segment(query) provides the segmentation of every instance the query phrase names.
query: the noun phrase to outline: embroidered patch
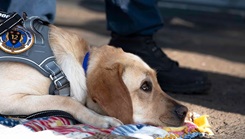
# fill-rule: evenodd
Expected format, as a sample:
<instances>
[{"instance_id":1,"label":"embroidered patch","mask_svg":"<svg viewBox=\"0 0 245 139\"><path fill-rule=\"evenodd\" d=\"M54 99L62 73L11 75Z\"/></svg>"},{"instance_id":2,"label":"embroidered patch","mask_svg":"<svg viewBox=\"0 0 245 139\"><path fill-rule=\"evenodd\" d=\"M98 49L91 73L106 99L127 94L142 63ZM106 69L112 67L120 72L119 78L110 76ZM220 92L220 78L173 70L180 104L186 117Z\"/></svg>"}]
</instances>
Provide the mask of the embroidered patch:
<instances>
[{"instance_id":1,"label":"embroidered patch","mask_svg":"<svg viewBox=\"0 0 245 139\"><path fill-rule=\"evenodd\" d=\"M23 28L24 27L19 26L15 26L10 30L6 32L1 36L0 37L0 48L7 53L16 54L18 54L24 52L32 47L34 40L32 33Z\"/></svg>"}]
</instances>

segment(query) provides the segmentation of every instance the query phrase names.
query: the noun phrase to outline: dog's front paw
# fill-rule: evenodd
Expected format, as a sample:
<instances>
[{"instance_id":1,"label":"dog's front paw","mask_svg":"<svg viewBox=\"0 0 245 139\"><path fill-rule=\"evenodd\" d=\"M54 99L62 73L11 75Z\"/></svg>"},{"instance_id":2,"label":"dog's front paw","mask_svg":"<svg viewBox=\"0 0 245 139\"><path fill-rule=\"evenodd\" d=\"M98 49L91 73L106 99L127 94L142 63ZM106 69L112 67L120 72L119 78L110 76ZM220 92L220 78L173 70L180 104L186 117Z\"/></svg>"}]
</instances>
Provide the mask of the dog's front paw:
<instances>
[{"instance_id":1,"label":"dog's front paw","mask_svg":"<svg viewBox=\"0 0 245 139\"><path fill-rule=\"evenodd\" d=\"M95 126L102 128L107 128L119 126L124 124L119 120L115 118L107 116L102 116L100 120L100 121L97 122Z\"/></svg>"},{"instance_id":2,"label":"dog's front paw","mask_svg":"<svg viewBox=\"0 0 245 139\"><path fill-rule=\"evenodd\" d=\"M105 128L114 127L116 127L124 124L118 119L112 117L104 116L106 121L107 121L106 126L105 124Z\"/></svg>"}]
</instances>

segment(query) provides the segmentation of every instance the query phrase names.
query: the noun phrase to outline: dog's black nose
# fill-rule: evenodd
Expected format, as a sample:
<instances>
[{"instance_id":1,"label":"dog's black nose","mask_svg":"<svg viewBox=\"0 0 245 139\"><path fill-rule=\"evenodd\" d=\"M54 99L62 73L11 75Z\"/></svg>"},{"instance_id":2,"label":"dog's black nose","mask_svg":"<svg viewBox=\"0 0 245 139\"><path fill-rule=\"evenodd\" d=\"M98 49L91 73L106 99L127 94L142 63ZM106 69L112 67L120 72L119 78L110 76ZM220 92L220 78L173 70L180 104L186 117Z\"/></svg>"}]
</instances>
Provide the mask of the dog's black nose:
<instances>
[{"instance_id":1,"label":"dog's black nose","mask_svg":"<svg viewBox=\"0 0 245 139\"><path fill-rule=\"evenodd\" d=\"M188 108L182 105L178 105L177 107L176 105L175 112L177 114L178 118L182 119L182 120L186 117L188 110Z\"/></svg>"}]
</instances>

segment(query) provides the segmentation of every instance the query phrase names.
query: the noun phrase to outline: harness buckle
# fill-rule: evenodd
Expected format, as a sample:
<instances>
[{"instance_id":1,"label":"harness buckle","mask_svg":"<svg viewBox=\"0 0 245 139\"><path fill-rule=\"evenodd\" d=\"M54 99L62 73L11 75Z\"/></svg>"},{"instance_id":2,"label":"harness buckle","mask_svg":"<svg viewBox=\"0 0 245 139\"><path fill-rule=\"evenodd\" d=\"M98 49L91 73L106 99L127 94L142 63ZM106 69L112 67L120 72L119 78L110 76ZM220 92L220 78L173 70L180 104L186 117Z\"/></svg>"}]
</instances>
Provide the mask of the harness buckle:
<instances>
[{"instance_id":1,"label":"harness buckle","mask_svg":"<svg viewBox=\"0 0 245 139\"><path fill-rule=\"evenodd\" d=\"M66 77L63 73L62 71L56 75L52 76L52 75L49 76L53 83L53 85L55 89L54 89L52 94L54 95L69 96L70 96L70 84Z\"/></svg>"},{"instance_id":2,"label":"harness buckle","mask_svg":"<svg viewBox=\"0 0 245 139\"><path fill-rule=\"evenodd\" d=\"M52 81L52 83L49 90L50 94L54 95L69 96L70 96L70 85L69 81L66 76L56 63L55 61L53 61L49 62L49 63L45 65L45 69L51 74L49 76Z\"/></svg>"},{"instance_id":3,"label":"harness buckle","mask_svg":"<svg viewBox=\"0 0 245 139\"><path fill-rule=\"evenodd\" d=\"M58 90L64 86L65 85L59 85L57 84L61 82L59 81L65 77L63 76L62 76L54 80L53 81L53 82L55 86Z\"/></svg>"},{"instance_id":4,"label":"harness buckle","mask_svg":"<svg viewBox=\"0 0 245 139\"><path fill-rule=\"evenodd\" d=\"M50 78L53 82L56 89L59 90L65 87L69 86L69 82L66 78L66 77L62 71L56 75L52 76L52 75L49 76Z\"/></svg>"}]
</instances>

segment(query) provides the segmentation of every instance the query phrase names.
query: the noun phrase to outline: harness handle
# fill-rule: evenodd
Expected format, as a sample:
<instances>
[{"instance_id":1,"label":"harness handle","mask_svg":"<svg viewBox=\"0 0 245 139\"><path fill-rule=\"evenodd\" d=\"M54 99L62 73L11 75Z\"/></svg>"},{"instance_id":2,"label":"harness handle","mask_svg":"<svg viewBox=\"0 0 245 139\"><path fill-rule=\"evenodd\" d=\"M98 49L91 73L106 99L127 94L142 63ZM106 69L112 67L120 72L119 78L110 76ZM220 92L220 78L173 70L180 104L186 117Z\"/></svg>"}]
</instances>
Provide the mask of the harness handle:
<instances>
[{"instance_id":1,"label":"harness handle","mask_svg":"<svg viewBox=\"0 0 245 139\"><path fill-rule=\"evenodd\" d=\"M4 12L1 12L0 10L0 18L5 19L4 21L0 23L0 35L4 34L4 33L16 25L23 21L23 18L15 12L12 14L11 15Z\"/></svg>"}]
</instances>

